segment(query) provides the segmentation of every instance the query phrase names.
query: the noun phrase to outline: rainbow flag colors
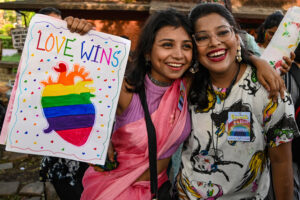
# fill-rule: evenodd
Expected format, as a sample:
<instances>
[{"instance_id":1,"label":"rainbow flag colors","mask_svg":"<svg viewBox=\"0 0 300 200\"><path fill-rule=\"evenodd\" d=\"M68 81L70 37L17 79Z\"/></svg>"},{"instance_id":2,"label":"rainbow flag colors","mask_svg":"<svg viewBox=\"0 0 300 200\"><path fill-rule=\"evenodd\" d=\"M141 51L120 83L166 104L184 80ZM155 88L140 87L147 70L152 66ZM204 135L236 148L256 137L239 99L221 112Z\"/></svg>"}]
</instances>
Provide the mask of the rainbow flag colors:
<instances>
[{"instance_id":1,"label":"rainbow flag colors","mask_svg":"<svg viewBox=\"0 0 300 200\"><path fill-rule=\"evenodd\" d=\"M62 137L66 141L72 144L77 146L81 146L85 144L91 132L95 119L95 110L94 106L89 98L96 96L90 93L95 92L95 89L86 87L86 85L92 84L94 81L80 81L73 85L69 85L57 84L46 85L42 93L42 97L41 102L43 109L44 115L48 122L49 126L48 128L44 130L44 133L49 133L52 131L54 131Z\"/></svg>"}]
</instances>

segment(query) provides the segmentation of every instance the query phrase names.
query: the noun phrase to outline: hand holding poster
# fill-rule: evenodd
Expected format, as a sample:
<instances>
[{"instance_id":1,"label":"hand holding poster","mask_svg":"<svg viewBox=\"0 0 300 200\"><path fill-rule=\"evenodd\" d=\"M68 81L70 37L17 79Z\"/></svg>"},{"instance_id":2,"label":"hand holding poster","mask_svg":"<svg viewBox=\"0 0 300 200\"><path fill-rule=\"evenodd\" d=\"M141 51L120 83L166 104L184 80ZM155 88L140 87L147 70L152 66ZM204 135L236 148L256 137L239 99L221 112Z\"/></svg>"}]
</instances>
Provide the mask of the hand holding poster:
<instances>
[{"instance_id":1,"label":"hand holding poster","mask_svg":"<svg viewBox=\"0 0 300 200\"><path fill-rule=\"evenodd\" d=\"M280 74L280 70L281 64L285 61L281 58L284 56L290 57L290 52L294 52L300 40L300 7L292 7L287 11L272 39L267 47L264 51L261 57L269 62L271 66L273 66Z\"/></svg>"},{"instance_id":2,"label":"hand holding poster","mask_svg":"<svg viewBox=\"0 0 300 200\"><path fill-rule=\"evenodd\" d=\"M14 89L1 135L2 139L7 133L6 150L24 153L62 157L97 164L104 164L109 141L119 96L130 48L130 41L113 35L92 31L84 36L69 32L64 21L59 20L43 15L36 14L31 21L21 59Z\"/></svg>"}]
</instances>

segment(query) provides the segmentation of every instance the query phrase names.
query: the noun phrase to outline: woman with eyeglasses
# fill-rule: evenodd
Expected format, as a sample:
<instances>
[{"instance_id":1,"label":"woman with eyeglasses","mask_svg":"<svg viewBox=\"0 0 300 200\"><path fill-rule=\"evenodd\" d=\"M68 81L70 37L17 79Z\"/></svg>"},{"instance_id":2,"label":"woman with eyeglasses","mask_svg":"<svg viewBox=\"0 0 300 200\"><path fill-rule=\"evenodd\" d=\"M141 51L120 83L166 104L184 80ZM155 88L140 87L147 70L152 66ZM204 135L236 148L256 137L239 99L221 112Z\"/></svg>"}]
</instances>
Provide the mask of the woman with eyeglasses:
<instances>
[{"instance_id":1,"label":"woman with eyeglasses","mask_svg":"<svg viewBox=\"0 0 300 200\"><path fill-rule=\"evenodd\" d=\"M125 78L120 95L117 111L116 122L111 140L118 157L109 156L109 160L112 162L117 160L119 164L116 168L110 171L104 171L97 166L91 167L86 171L83 181L84 189L81 199L119 199L134 199L138 200L151 198L150 187L150 177L148 155L147 132L144 119L144 113L137 93L142 90L146 91L148 107L157 132L158 156L157 166L159 175L158 182L159 189L168 179L166 172L171 157L178 147L190 133L190 116L187 107L187 96L189 87L190 79L185 76L191 69L193 55L194 45L191 35L192 33L190 25L185 16L173 10L165 10L152 15L146 23L140 37L133 65L127 76ZM272 91L278 92L279 87L274 81L275 76L271 74L273 72L261 68L265 75L269 75L273 80L267 80L273 83ZM74 22L79 20L69 17L67 21ZM73 31L74 27L69 25L69 30ZM182 96L185 101L178 101ZM180 87L183 83L187 87ZM86 26L75 26L76 28ZM184 104L179 106L179 102ZM81 33L80 29L77 32Z\"/></svg>"},{"instance_id":2,"label":"woman with eyeglasses","mask_svg":"<svg viewBox=\"0 0 300 200\"><path fill-rule=\"evenodd\" d=\"M255 70L248 58L247 50L242 46L238 35L239 31L231 13L221 5L208 3L196 6L191 12L189 16L195 32L193 38L196 44L197 53L197 59L200 63L200 69L195 75L190 94L192 121L192 132L183 147L181 167L176 183L179 199L185 200L214 199L236 200L243 199L265 199L267 195L270 184L269 167L268 163L271 162L274 188L277 200L291 200L293 196L293 183L291 155L291 141L295 135L299 134L295 123L293 106L290 96L285 94L284 98L274 102L268 98L268 93L257 80Z\"/></svg>"}]
</instances>

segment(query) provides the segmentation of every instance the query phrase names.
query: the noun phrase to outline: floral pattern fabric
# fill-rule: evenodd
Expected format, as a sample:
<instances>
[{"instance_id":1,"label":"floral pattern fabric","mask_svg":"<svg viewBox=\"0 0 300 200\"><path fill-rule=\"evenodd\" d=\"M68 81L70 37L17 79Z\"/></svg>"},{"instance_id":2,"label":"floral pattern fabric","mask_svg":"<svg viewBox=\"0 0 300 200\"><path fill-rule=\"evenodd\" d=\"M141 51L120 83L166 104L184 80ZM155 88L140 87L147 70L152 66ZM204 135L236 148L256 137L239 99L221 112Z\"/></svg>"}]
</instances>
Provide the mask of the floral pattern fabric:
<instances>
[{"instance_id":1,"label":"floral pattern fabric","mask_svg":"<svg viewBox=\"0 0 300 200\"><path fill-rule=\"evenodd\" d=\"M62 180L67 183L71 186L75 186L77 184L81 184L82 178L86 169L88 168L88 164L77 161L62 158L50 157L43 157L41 165L40 173L40 177L41 181L48 181L52 182L53 181Z\"/></svg>"}]
</instances>

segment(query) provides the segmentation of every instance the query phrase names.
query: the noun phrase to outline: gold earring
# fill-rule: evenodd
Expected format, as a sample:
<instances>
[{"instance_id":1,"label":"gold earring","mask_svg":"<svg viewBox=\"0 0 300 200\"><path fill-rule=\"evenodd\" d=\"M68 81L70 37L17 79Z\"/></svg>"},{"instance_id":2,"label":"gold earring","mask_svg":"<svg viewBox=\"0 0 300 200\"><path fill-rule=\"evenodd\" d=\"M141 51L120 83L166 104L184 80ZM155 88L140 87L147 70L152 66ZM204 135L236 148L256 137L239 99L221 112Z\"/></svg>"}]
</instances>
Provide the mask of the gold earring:
<instances>
[{"instance_id":1,"label":"gold earring","mask_svg":"<svg viewBox=\"0 0 300 200\"><path fill-rule=\"evenodd\" d=\"M198 61L194 61L196 62L193 64L194 65L190 67L189 71L194 74L199 71L199 65Z\"/></svg>"},{"instance_id":2,"label":"gold earring","mask_svg":"<svg viewBox=\"0 0 300 200\"><path fill-rule=\"evenodd\" d=\"M241 46L239 45L237 49L237 51L236 60L240 63L242 61L241 52Z\"/></svg>"}]
</instances>

